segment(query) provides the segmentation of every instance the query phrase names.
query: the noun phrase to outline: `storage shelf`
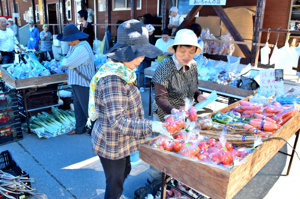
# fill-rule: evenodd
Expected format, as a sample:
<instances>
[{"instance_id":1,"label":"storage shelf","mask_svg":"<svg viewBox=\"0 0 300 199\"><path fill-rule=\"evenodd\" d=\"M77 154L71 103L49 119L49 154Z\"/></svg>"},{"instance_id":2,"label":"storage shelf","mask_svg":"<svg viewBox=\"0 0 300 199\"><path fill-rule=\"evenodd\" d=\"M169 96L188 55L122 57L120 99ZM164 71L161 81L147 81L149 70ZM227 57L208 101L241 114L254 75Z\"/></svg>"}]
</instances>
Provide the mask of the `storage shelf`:
<instances>
[{"instance_id":1,"label":"storage shelf","mask_svg":"<svg viewBox=\"0 0 300 199\"><path fill-rule=\"evenodd\" d=\"M17 118L16 120L9 122L5 123L1 123L0 125L0 129L6 127L6 126L10 126L14 125L21 124L20 118Z\"/></svg>"},{"instance_id":2,"label":"storage shelf","mask_svg":"<svg viewBox=\"0 0 300 199\"><path fill-rule=\"evenodd\" d=\"M30 112L44 109L49 108L56 106L59 106L64 104L62 103L60 104L56 104L42 107L36 108L28 109L28 112Z\"/></svg>"}]
</instances>

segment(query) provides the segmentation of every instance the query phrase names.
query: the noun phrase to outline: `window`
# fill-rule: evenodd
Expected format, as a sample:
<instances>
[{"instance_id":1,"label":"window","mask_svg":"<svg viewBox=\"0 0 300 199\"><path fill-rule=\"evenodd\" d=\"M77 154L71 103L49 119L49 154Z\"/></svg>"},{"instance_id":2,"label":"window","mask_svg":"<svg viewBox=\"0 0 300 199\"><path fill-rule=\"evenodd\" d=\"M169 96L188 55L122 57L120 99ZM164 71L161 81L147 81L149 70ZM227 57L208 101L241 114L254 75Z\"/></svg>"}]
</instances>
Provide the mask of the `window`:
<instances>
[{"instance_id":1,"label":"window","mask_svg":"<svg viewBox=\"0 0 300 199\"><path fill-rule=\"evenodd\" d=\"M181 16L185 17L193 7L193 5L189 5L189 0L170 0L169 9L169 11L171 7L176 6L178 8L178 12ZM159 3L158 10L158 16L162 16L163 2L164 1L160 0L157 2ZM196 17L198 15L197 13Z\"/></svg>"},{"instance_id":2,"label":"window","mask_svg":"<svg viewBox=\"0 0 300 199\"><path fill-rule=\"evenodd\" d=\"M39 5L36 5L35 12L36 22L40 21L39 9Z\"/></svg>"},{"instance_id":3,"label":"window","mask_svg":"<svg viewBox=\"0 0 300 199\"><path fill-rule=\"evenodd\" d=\"M130 10L132 5L132 0L113 0L113 10ZM137 0L137 9L141 9L141 0Z\"/></svg>"},{"instance_id":4,"label":"window","mask_svg":"<svg viewBox=\"0 0 300 199\"><path fill-rule=\"evenodd\" d=\"M66 3L66 16L68 21L71 21L72 19L72 13L71 0L67 0Z\"/></svg>"}]
</instances>

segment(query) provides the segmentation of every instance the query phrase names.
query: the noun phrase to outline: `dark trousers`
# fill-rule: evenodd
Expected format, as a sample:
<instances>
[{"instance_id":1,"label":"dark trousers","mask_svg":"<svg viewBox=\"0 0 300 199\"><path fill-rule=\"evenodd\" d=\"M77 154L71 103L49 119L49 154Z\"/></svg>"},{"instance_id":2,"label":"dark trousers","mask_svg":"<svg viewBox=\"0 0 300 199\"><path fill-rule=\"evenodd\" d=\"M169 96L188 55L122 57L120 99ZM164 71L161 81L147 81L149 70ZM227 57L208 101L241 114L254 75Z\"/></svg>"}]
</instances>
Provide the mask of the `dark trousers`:
<instances>
[{"instance_id":1,"label":"dark trousers","mask_svg":"<svg viewBox=\"0 0 300 199\"><path fill-rule=\"evenodd\" d=\"M51 60L54 59L54 56L52 51L45 51L47 52L43 52L43 61L48 61L48 58L47 53L49 52L51 59Z\"/></svg>"},{"instance_id":2,"label":"dark trousers","mask_svg":"<svg viewBox=\"0 0 300 199\"><path fill-rule=\"evenodd\" d=\"M99 156L100 158L101 163L103 167L106 179L105 199L119 199L122 194L123 190L123 185L125 180L129 174L131 170L130 156L128 156L118 160L112 160L104 158Z\"/></svg>"},{"instance_id":3,"label":"dark trousers","mask_svg":"<svg viewBox=\"0 0 300 199\"><path fill-rule=\"evenodd\" d=\"M13 52L1 52L2 56L2 64L9 64L14 62L14 56Z\"/></svg>"},{"instance_id":4,"label":"dark trousers","mask_svg":"<svg viewBox=\"0 0 300 199\"><path fill-rule=\"evenodd\" d=\"M138 67L138 84L139 88L142 87L146 86L145 85L144 74L144 70L149 67L150 67L151 63L151 61L149 61L143 60Z\"/></svg>"},{"instance_id":5,"label":"dark trousers","mask_svg":"<svg viewBox=\"0 0 300 199\"><path fill-rule=\"evenodd\" d=\"M85 87L76 85L72 85L73 93L73 102L75 111L75 115L76 123L75 131L77 134L81 134L86 132L86 128L85 127L88 117L88 112L89 92L89 87Z\"/></svg>"}]
</instances>

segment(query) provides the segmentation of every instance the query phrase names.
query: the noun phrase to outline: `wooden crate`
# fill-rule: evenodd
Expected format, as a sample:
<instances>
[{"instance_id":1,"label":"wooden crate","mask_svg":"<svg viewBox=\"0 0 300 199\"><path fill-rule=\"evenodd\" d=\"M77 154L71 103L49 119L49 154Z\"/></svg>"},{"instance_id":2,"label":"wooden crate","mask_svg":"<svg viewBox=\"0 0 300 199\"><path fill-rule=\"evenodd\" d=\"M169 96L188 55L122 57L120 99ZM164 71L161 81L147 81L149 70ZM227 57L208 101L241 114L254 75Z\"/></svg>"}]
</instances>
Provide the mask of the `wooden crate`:
<instances>
[{"instance_id":1,"label":"wooden crate","mask_svg":"<svg viewBox=\"0 0 300 199\"><path fill-rule=\"evenodd\" d=\"M286 143L282 140L276 139L271 139L258 148L252 153L248 155L245 163L231 169L220 166L207 163L177 154L173 152L163 151L159 149L149 146L148 143L154 141L152 140L139 146L139 155L142 160L160 170L180 181L214 199L233 198L265 165L282 147ZM280 137L288 141L300 128L299 119L300 121L300 113L298 113L278 130L272 137ZM238 103L235 103L225 108L218 111L220 112L225 112L238 105Z\"/></svg>"},{"instance_id":2,"label":"wooden crate","mask_svg":"<svg viewBox=\"0 0 300 199\"><path fill-rule=\"evenodd\" d=\"M58 74L46 76L37 77L24 79L16 79L9 74L5 69L1 67L1 72L3 81L17 89L21 89L28 88L36 86L42 86L58 83L68 82L66 81L68 80L67 73Z\"/></svg>"}]
</instances>

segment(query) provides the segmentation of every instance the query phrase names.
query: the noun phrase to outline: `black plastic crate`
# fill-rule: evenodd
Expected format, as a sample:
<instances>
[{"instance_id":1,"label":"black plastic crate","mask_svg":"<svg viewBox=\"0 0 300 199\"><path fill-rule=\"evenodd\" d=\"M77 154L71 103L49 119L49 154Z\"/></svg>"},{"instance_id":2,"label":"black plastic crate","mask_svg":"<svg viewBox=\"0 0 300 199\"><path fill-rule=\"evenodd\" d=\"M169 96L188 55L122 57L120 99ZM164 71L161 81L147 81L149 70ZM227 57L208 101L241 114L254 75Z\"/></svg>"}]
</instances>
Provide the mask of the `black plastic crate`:
<instances>
[{"instance_id":1,"label":"black plastic crate","mask_svg":"<svg viewBox=\"0 0 300 199\"><path fill-rule=\"evenodd\" d=\"M0 91L0 110L6 109L9 108L16 107L18 106L18 102L17 98L16 91L13 87L6 85L5 85L3 90Z\"/></svg>"},{"instance_id":2,"label":"black plastic crate","mask_svg":"<svg viewBox=\"0 0 300 199\"><path fill-rule=\"evenodd\" d=\"M21 126L21 122L20 122L0 128L0 144L6 144L10 142L16 141L22 139L23 137Z\"/></svg>"},{"instance_id":3,"label":"black plastic crate","mask_svg":"<svg viewBox=\"0 0 300 199\"><path fill-rule=\"evenodd\" d=\"M0 170L1 170L12 175L17 176L28 177L29 179L29 174L21 169L17 163L16 163L11 154L10 151L7 150L0 153ZM11 195L14 196L16 198L21 198L19 197L26 195L24 194L21 194L17 195ZM26 185L30 187L31 187L31 183L29 182L27 182Z\"/></svg>"},{"instance_id":4,"label":"black plastic crate","mask_svg":"<svg viewBox=\"0 0 300 199\"><path fill-rule=\"evenodd\" d=\"M137 199L144 199L148 194L152 194L154 196L156 195L161 186L162 182L163 181L159 180L155 182L154 182L150 185L149 185L146 187L142 187L138 189L134 192L134 198Z\"/></svg>"}]
</instances>

